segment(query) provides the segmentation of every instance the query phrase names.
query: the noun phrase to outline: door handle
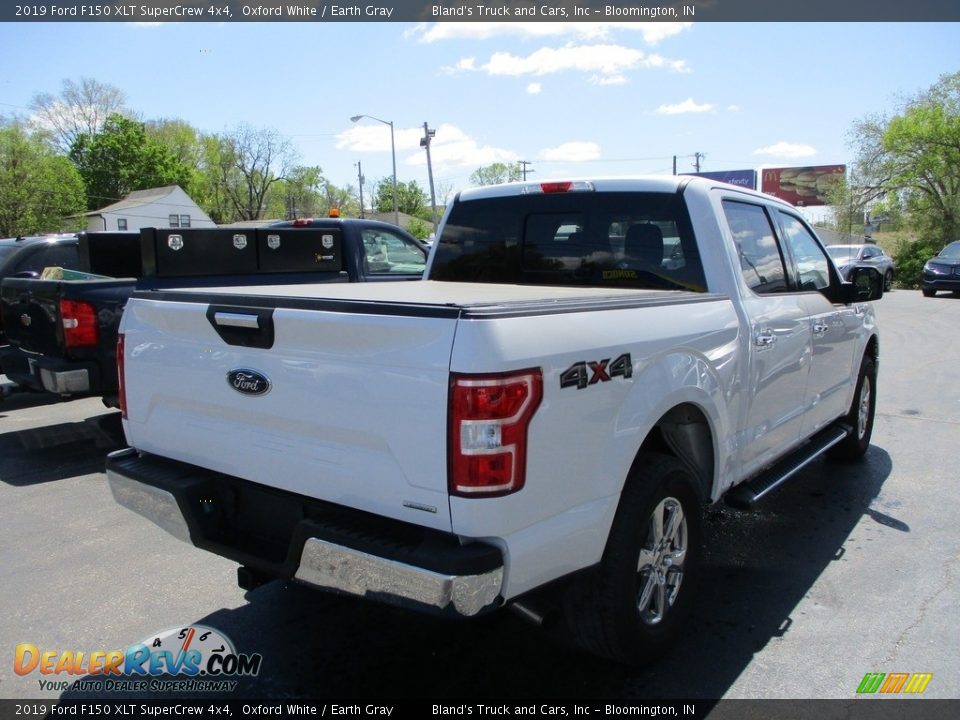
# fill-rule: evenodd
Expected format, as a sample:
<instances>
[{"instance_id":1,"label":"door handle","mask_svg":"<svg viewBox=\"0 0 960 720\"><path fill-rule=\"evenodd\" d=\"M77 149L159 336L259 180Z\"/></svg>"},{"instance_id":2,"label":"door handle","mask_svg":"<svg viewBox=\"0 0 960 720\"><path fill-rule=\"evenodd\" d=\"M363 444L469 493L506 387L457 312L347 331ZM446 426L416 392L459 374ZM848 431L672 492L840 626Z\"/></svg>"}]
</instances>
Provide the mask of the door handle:
<instances>
[{"instance_id":1,"label":"door handle","mask_svg":"<svg viewBox=\"0 0 960 720\"><path fill-rule=\"evenodd\" d=\"M755 337L755 346L762 349L772 347L776 341L776 334L771 330L765 329L760 331L759 331Z\"/></svg>"},{"instance_id":2,"label":"door handle","mask_svg":"<svg viewBox=\"0 0 960 720\"><path fill-rule=\"evenodd\" d=\"M829 325L823 323L819 323L814 324L813 329L814 336L820 338L824 337L829 330Z\"/></svg>"}]
</instances>

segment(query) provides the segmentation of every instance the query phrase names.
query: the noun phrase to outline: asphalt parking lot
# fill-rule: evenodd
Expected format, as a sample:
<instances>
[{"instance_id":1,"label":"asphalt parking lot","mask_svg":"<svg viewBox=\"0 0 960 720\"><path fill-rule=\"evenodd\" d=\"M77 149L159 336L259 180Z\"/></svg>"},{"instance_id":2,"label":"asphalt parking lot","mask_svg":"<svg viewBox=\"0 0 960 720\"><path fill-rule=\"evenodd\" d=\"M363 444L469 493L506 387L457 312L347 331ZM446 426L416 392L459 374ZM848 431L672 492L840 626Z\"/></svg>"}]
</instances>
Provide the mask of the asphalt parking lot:
<instances>
[{"instance_id":1,"label":"asphalt parking lot","mask_svg":"<svg viewBox=\"0 0 960 720\"><path fill-rule=\"evenodd\" d=\"M185 545L112 501L102 469L104 454L123 445L118 416L93 399L58 402L24 394L0 403L0 698L79 697L77 689L40 690L38 672L22 676L13 671L14 648L22 642L53 650L92 651L125 648L164 629L199 624L219 629L242 651L264 656L259 676L242 681L237 693L247 697L518 698L853 698L865 672L933 673L924 697L960 698L960 658L956 618L960 602L960 534L957 530L960 406L957 360L960 355L960 299L899 290L877 303L882 332L878 411L873 441L864 464L848 466L817 462L752 514L721 507L710 511L707 522L707 565L701 601L679 645L654 667L632 671L576 653L510 613L502 613L468 623L447 622L274 582L247 593L237 587L234 564Z\"/></svg>"}]
</instances>

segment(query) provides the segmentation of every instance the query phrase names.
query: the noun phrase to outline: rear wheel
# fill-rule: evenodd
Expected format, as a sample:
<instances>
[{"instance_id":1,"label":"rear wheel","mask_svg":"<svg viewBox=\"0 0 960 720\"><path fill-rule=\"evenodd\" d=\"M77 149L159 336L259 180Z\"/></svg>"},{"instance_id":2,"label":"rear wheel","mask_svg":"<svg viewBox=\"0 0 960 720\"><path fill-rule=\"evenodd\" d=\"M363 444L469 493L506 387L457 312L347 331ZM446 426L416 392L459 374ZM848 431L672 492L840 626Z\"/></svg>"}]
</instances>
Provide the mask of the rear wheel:
<instances>
[{"instance_id":1,"label":"rear wheel","mask_svg":"<svg viewBox=\"0 0 960 720\"><path fill-rule=\"evenodd\" d=\"M843 461L856 461L864 456L869 446L874 422L876 403L876 360L867 354L863 359L851 408L842 421L854 429L850 435L829 452L831 459Z\"/></svg>"},{"instance_id":2,"label":"rear wheel","mask_svg":"<svg viewBox=\"0 0 960 720\"><path fill-rule=\"evenodd\" d=\"M884 291L887 292L891 291L893 286L893 271L888 269L884 276Z\"/></svg>"},{"instance_id":3,"label":"rear wheel","mask_svg":"<svg viewBox=\"0 0 960 720\"><path fill-rule=\"evenodd\" d=\"M624 489L600 566L596 573L582 579L568 594L564 610L568 628L579 645L585 650L622 663L641 664L651 661L663 652L676 637L690 611L699 575L702 551L702 510L697 480L685 465L674 457L650 453L639 457Z\"/></svg>"}]
</instances>

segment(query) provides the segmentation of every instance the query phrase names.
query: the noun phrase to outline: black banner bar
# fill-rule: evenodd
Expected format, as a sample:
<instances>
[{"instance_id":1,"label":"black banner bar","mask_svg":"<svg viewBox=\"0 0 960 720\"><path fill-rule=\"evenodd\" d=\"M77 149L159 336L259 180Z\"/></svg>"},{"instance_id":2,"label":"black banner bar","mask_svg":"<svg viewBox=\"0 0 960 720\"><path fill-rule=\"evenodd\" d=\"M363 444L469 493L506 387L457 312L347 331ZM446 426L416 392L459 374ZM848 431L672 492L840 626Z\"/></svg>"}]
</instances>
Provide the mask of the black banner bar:
<instances>
[{"instance_id":1,"label":"black banner bar","mask_svg":"<svg viewBox=\"0 0 960 720\"><path fill-rule=\"evenodd\" d=\"M433 718L469 718L473 720L487 720L491 718L585 719L620 718L711 720L841 720L945 720L960 717L960 700L911 699L789 700L586 700L430 701L424 700L378 701L289 699L285 700L241 699L130 699L0 700L0 720L31 718L168 718L194 718L198 720L221 718L356 718L400 720L429 720Z\"/></svg>"},{"instance_id":2,"label":"black banner bar","mask_svg":"<svg viewBox=\"0 0 960 720\"><path fill-rule=\"evenodd\" d=\"M308 0L238 2L234 0L161 0L102 2L94 0L37 0L36 2L4 3L0 7L0 22L410 22L528 22L532 21L555 22L776 22L789 21L856 22L898 21L903 22L960 21L960 2L937 0L805 0L791 2L778 0L662 0L514 0L506 2L464 2L460 0L367 0L357 3Z\"/></svg>"}]
</instances>

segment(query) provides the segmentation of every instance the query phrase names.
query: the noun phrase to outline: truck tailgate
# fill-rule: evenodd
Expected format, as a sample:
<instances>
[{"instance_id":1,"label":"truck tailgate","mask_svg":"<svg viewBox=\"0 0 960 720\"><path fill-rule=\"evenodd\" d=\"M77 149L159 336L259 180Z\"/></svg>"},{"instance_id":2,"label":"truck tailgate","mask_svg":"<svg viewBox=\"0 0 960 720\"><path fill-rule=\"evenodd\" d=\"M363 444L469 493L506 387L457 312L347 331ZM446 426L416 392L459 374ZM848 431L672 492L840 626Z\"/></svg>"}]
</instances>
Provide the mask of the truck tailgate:
<instances>
[{"instance_id":1,"label":"truck tailgate","mask_svg":"<svg viewBox=\"0 0 960 720\"><path fill-rule=\"evenodd\" d=\"M62 334L60 326L59 303L61 281L13 278L7 278L2 284L0 291L0 310L4 327L10 343L25 350L46 354L59 353Z\"/></svg>"},{"instance_id":2,"label":"truck tailgate","mask_svg":"<svg viewBox=\"0 0 960 720\"><path fill-rule=\"evenodd\" d=\"M96 315L93 321L97 327L97 332L106 343L116 344L112 336L127 296L133 287L134 279L57 280L6 278L0 288L0 311L9 342L28 352L56 357L93 358L97 352L97 343L79 348L66 347L60 301L82 300L91 306Z\"/></svg>"},{"instance_id":3,"label":"truck tailgate","mask_svg":"<svg viewBox=\"0 0 960 720\"><path fill-rule=\"evenodd\" d=\"M446 459L446 416L449 362L458 315L452 307L406 308L391 305L208 293L137 293L123 319L128 442L135 448L307 496L442 530L450 531Z\"/></svg>"}]
</instances>

